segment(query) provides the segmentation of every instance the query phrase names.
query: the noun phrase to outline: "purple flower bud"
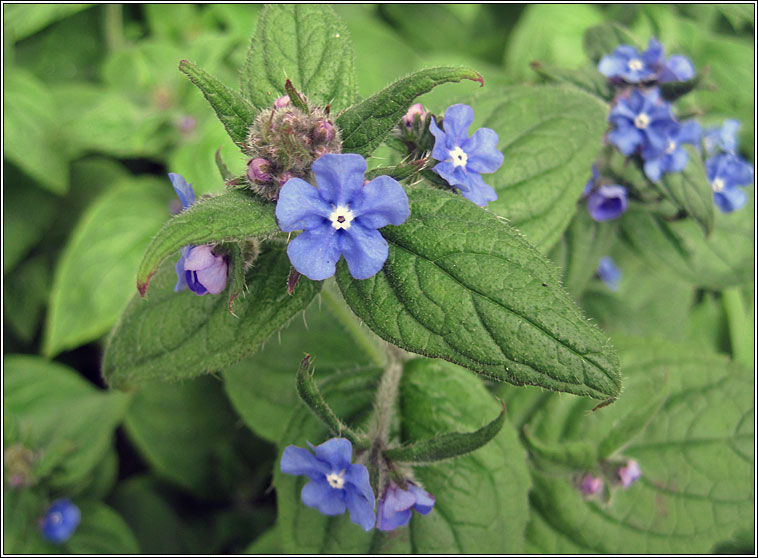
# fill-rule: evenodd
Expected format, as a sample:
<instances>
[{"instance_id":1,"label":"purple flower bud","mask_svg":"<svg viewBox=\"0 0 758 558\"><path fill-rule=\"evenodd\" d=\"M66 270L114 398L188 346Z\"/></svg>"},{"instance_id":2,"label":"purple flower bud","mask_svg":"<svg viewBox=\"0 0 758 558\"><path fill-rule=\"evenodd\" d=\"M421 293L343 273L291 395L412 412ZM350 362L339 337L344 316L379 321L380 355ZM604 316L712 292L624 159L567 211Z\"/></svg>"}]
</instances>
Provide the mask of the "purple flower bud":
<instances>
[{"instance_id":1,"label":"purple flower bud","mask_svg":"<svg viewBox=\"0 0 758 558\"><path fill-rule=\"evenodd\" d=\"M331 142L335 135L335 131L333 125L329 122L325 120L321 120L315 125L313 132L313 137L314 141L319 142L326 143Z\"/></svg>"},{"instance_id":2,"label":"purple flower bud","mask_svg":"<svg viewBox=\"0 0 758 558\"><path fill-rule=\"evenodd\" d=\"M270 167L270 161L260 157L249 160L247 175L250 181L253 182L267 183L271 180Z\"/></svg>"},{"instance_id":3,"label":"purple flower bud","mask_svg":"<svg viewBox=\"0 0 758 558\"><path fill-rule=\"evenodd\" d=\"M587 473L582 480L580 489L583 494L588 495L593 495L600 491L603 485L603 479L595 476L590 473Z\"/></svg>"},{"instance_id":4,"label":"purple flower bud","mask_svg":"<svg viewBox=\"0 0 758 558\"><path fill-rule=\"evenodd\" d=\"M182 257L176 267L178 273L179 263L183 263L186 284L196 295L203 295L207 293L216 294L222 293L226 286L228 270L228 265L225 257L215 254L209 245L190 247L185 256L183 249Z\"/></svg>"},{"instance_id":5,"label":"purple flower bud","mask_svg":"<svg viewBox=\"0 0 758 558\"><path fill-rule=\"evenodd\" d=\"M617 474L624 488L628 488L640 478L642 473L638 463L634 460L628 460L625 466L618 469Z\"/></svg>"},{"instance_id":6,"label":"purple flower bud","mask_svg":"<svg viewBox=\"0 0 758 558\"><path fill-rule=\"evenodd\" d=\"M410 520L412 509L423 515L427 514L432 510L435 503L435 497L412 482L408 481L406 490L401 489L396 483L390 481L383 496L379 501L377 511L377 529L384 531L391 531L397 528L407 525Z\"/></svg>"},{"instance_id":7,"label":"purple flower bud","mask_svg":"<svg viewBox=\"0 0 758 558\"><path fill-rule=\"evenodd\" d=\"M589 195L587 199L587 209L593 219L599 222L615 219L625 212L627 208L627 191L623 186L617 185L603 185L598 188Z\"/></svg>"},{"instance_id":8,"label":"purple flower bud","mask_svg":"<svg viewBox=\"0 0 758 558\"><path fill-rule=\"evenodd\" d=\"M81 513L78 507L73 504L69 499L60 499L53 502L40 522L40 528L42 536L48 541L57 544L61 544L65 542L72 536L79 524L81 519Z\"/></svg>"},{"instance_id":9,"label":"purple flower bud","mask_svg":"<svg viewBox=\"0 0 758 558\"><path fill-rule=\"evenodd\" d=\"M406 128L411 128L413 125L416 114L422 122L425 118L427 113L421 103L416 103L410 107L406 113L402 118L402 122Z\"/></svg>"},{"instance_id":10,"label":"purple flower bud","mask_svg":"<svg viewBox=\"0 0 758 558\"><path fill-rule=\"evenodd\" d=\"M282 108L288 106L290 103L290 99L289 95L284 94L286 95L282 96L275 100L274 105L275 108Z\"/></svg>"}]
</instances>

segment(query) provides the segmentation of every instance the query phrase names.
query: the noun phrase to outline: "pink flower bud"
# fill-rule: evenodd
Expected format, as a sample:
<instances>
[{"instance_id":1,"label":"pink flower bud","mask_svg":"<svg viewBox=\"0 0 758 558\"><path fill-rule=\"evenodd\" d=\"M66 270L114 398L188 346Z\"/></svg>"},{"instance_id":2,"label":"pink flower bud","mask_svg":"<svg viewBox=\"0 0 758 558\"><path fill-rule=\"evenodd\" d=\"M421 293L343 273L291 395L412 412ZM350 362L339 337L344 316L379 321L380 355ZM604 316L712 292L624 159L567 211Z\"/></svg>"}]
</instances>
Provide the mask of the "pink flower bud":
<instances>
[{"instance_id":1,"label":"pink flower bud","mask_svg":"<svg viewBox=\"0 0 758 558\"><path fill-rule=\"evenodd\" d=\"M595 476L588 472L584 477L581 484L581 492L586 495L592 495L597 493L602 488L603 484L603 480L600 478Z\"/></svg>"},{"instance_id":2,"label":"pink flower bud","mask_svg":"<svg viewBox=\"0 0 758 558\"><path fill-rule=\"evenodd\" d=\"M427 113L421 103L416 103L409 108L406 114L402 117L402 121L406 128L411 128L414 122L415 117L417 114L422 122Z\"/></svg>"},{"instance_id":3,"label":"pink flower bud","mask_svg":"<svg viewBox=\"0 0 758 558\"><path fill-rule=\"evenodd\" d=\"M640 478L642 474L639 464L634 460L628 460L625 466L618 469L617 474L624 488L628 488L630 486Z\"/></svg>"},{"instance_id":4,"label":"pink flower bud","mask_svg":"<svg viewBox=\"0 0 758 558\"><path fill-rule=\"evenodd\" d=\"M251 182L256 182L265 183L271 181L270 164L268 160L259 157L249 160L247 175Z\"/></svg>"},{"instance_id":5,"label":"pink flower bud","mask_svg":"<svg viewBox=\"0 0 758 558\"><path fill-rule=\"evenodd\" d=\"M320 142L326 143L331 142L335 135L335 131L333 125L329 122L324 120L320 120L315 126L313 132L313 137L315 141Z\"/></svg>"},{"instance_id":6,"label":"pink flower bud","mask_svg":"<svg viewBox=\"0 0 758 558\"><path fill-rule=\"evenodd\" d=\"M290 99L289 95L285 95L275 100L274 105L275 108L282 108L288 106L290 103Z\"/></svg>"}]
</instances>

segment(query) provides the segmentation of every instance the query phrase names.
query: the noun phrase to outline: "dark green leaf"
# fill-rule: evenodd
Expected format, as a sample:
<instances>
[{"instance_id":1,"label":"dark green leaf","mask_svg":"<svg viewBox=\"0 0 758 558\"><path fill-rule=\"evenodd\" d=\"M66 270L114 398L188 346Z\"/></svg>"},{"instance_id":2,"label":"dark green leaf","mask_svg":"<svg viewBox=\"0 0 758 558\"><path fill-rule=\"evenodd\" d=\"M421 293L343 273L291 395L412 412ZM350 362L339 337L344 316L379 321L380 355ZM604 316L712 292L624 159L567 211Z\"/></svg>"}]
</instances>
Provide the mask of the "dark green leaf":
<instances>
[{"instance_id":1,"label":"dark green leaf","mask_svg":"<svg viewBox=\"0 0 758 558\"><path fill-rule=\"evenodd\" d=\"M703 82L710 72L710 68L706 67L704 70L698 73L692 78L686 81L671 81L660 84L661 94L665 100L673 102L678 98L692 91L701 87L708 88ZM709 89L716 89L712 84Z\"/></svg>"},{"instance_id":2,"label":"dark green leaf","mask_svg":"<svg viewBox=\"0 0 758 558\"><path fill-rule=\"evenodd\" d=\"M163 261L170 256L178 254L182 247L192 244L197 245L213 243L240 241L252 237L268 235L279 230L274 214L275 204L267 204L249 193L240 191L230 191L223 194L198 200L188 209L178 214L164 225L148 246L140 265L137 277L137 286L140 293L144 296L151 278Z\"/></svg>"},{"instance_id":3,"label":"dark green leaf","mask_svg":"<svg viewBox=\"0 0 758 558\"><path fill-rule=\"evenodd\" d=\"M343 262L338 266L337 279L346 300L359 317L381 337L407 350L461 364L487 377L516 384L530 384L600 399L615 399L620 388L617 356L603 333L588 322L560 285L555 268L517 232L500 219L459 196L434 190L415 190L410 193L411 216L401 227L386 227L381 231L390 244L389 257L382 271L365 281L353 280Z\"/></svg>"},{"instance_id":4,"label":"dark green leaf","mask_svg":"<svg viewBox=\"0 0 758 558\"><path fill-rule=\"evenodd\" d=\"M187 60L182 60L179 65L179 69L188 76L192 83L197 86L211 105L219 119L223 124L233 141L238 144L244 144L247 135L248 129L252 124L257 114L256 109L248 101L235 91L227 87L217 79Z\"/></svg>"},{"instance_id":5,"label":"dark green leaf","mask_svg":"<svg viewBox=\"0 0 758 558\"><path fill-rule=\"evenodd\" d=\"M80 509L82 516L81 522L74 534L65 544L66 553L75 554L105 555L112 554L140 554L140 549L134 536L126 523L113 509L98 502L81 503Z\"/></svg>"},{"instance_id":6,"label":"dark green leaf","mask_svg":"<svg viewBox=\"0 0 758 558\"><path fill-rule=\"evenodd\" d=\"M351 107L339 116L337 124L342 133L343 151L357 153L367 157L381 144L392 129L400 120L417 97L444 83L457 82L467 79L484 83L481 75L471 69L462 67L441 67L423 70L401 79L390 85L383 90Z\"/></svg>"},{"instance_id":7,"label":"dark green leaf","mask_svg":"<svg viewBox=\"0 0 758 558\"><path fill-rule=\"evenodd\" d=\"M39 255L23 261L14 272L5 276L3 288L4 298L4 317L14 334L27 343L32 343L39 328L43 310L47 302L51 283L52 275L48 258L44 255Z\"/></svg>"},{"instance_id":8,"label":"dark green leaf","mask_svg":"<svg viewBox=\"0 0 758 558\"><path fill-rule=\"evenodd\" d=\"M294 315L305 308L321 288L321 283L301 278L293 295L287 295L286 282L290 268L288 257L279 245L264 245L260 255L247 275L248 294L234 302L235 316L228 311L228 297L209 295L200 297L187 290L177 293L173 291L176 280L173 261L167 261L157 275L151 296L144 300L135 295L111 334L104 359L103 374L108 383L120 389L154 378L174 380L187 378L222 369L255 352L268 337L280 328Z\"/></svg>"},{"instance_id":9,"label":"dark green leaf","mask_svg":"<svg viewBox=\"0 0 758 558\"><path fill-rule=\"evenodd\" d=\"M309 4L287 5L267 5L259 16L256 32L253 38L242 75L242 93L259 109L269 107L277 97L285 94L284 84L287 78L315 104L326 105L330 103L338 110L348 107L353 103L356 93L356 83L354 65L354 54L347 29L332 9L328 5Z\"/></svg>"},{"instance_id":10,"label":"dark green leaf","mask_svg":"<svg viewBox=\"0 0 758 558\"><path fill-rule=\"evenodd\" d=\"M604 55L610 55L618 46L625 45L629 45L639 49L639 43L629 30L623 26L613 22L610 22L588 28L585 32L583 41L585 54L596 65Z\"/></svg>"}]
</instances>

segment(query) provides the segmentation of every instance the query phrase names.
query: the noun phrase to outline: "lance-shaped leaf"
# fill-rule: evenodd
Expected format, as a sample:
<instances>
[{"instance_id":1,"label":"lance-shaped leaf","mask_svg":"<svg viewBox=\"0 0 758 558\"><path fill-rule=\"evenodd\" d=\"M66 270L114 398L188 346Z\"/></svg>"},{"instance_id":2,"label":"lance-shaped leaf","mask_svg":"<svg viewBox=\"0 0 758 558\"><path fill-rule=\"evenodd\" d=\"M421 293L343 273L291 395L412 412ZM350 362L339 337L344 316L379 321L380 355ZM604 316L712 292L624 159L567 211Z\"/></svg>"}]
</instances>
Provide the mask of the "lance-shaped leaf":
<instances>
[{"instance_id":1,"label":"lance-shaped leaf","mask_svg":"<svg viewBox=\"0 0 758 558\"><path fill-rule=\"evenodd\" d=\"M393 462L416 463L426 463L438 461L467 454L483 446L499 433L505 422L506 407L502 403L502 410L494 420L477 430L469 433L453 432L439 435L429 439L421 440L407 446L391 449L384 452L384 456Z\"/></svg>"},{"instance_id":2,"label":"lance-shaped leaf","mask_svg":"<svg viewBox=\"0 0 758 558\"><path fill-rule=\"evenodd\" d=\"M263 202L249 193L238 191L230 191L218 196L198 200L188 209L178 214L165 224L148 246L138 272L137 285L140 294L144 296L151 278L163 260L172 255L177 255L182 247L191 244L199 245L204 244L238 241L271 234L279 230L274 213L275 206Z\"/></svg>"},{"instance_id":3,"label":"lance-shaped leaf","mask_svg":"<svg viewBox=\"0 0 758 558\"><path fill-rule=\"evenodd\" d=\"M439 67L420 71L399 80L372 96L351 107L339 116L337 124L341 131L343 143L343 151L357 153L367 157L379 146L392 129L397 124L417 97L444 83L459 82L465 79L484 83L482 76L472 69L463 67Z\"/></svg>"},{"instance_id":4,"label":"lance-shaped leaf","mask_svg":"<svg viewBox=\"0 0 758 558\"><path fill-rule=\"evenodd\" d=\"M586 30L584 35L583 42L585 53L594 63L598 63L603 55L609 55L619 46L623 44L632 46L638 48L639 43L629 30L623 26L612 22L591 27Z\"/></svg>"},{"instance_id":5,"label":"lance-shaped leaf","mask_svg":"<svg viewBox=\"0 0 758 558\"><path fill-rule=\"evenodd\" d=\"M270 107L277 97L285 94L285 81L288 77L313 103L324 105L331 103L338 110L353 104L357 89L354 65L354 54L348 30L330 6L315 4L278 4L266 6L259 16L257 26L242 73L241 88L244 95L258 108Z\"/></svg>"},{"instance_id":6,"label":"lance-shaped leaf","mask_svg":"<svg viewBox=\"0 0 758 558\"><path fill-rule=\"evenodd\" d=\"M713 230L715 214L712 190L707 178L703 162L699 153L693 146L685 145L683 149L687 151L689 159L684 171L671 173L665 173L660 181L654 184L659 191L678 207L682 209L696 221L708 236Z\"/></svg>"},{"instance_id":7,"label":"lance-shaped leaf","mask_svg":"<svg viewBox=\"0 0 758 558\"><path fill-rule=\"evenodd\" d=\"M244 143L249 128L257 115L257 110L248 101L235 91L229 88L212 76L187 60L180 61L179 69L188 76L192 83L197 86L211 105L219 119L234 142L240 144Z\"/></svg>"},{"instance_id":8,"label":"lance-shaped leaf","mask_svg":"<svg viewBox=\"0 0 758 558\"><path fill-rule=\"evenodd\" d=\"M290 267L288 256L279 244L265 244L246 277L248 294L234 302L235 316L229 312L227 297L210 295L198 296L187 290L177 293L173 291L176 278L173 261L166 261L156 276L150 297L146 299L134 296L110 336L103 363L103 374L108 384L120 389L150 379L179 380L222 369L255 352L268 337L280 328L294 315L305 308L321 288L321 283L302 278L293 294L287 294L286 282Z\"/></svg>"},{"instance_id":9,"label":"lance-shaped leaf","mask_svg":"<svg viewBox=\"0 0 758 558\"><path fill-rule=\"evenodd\" d=\"M347 302L361 319L382 338L410 351L455 362L492 379L521 385L529 384L604 400L616 399L620 388L618 357L604 334L588 322L560 284L555 267L517 232L502 220L459 196L435 190L415 190L410 193L411 217L400 227L388 226L381 231L389 243L389 257L383 269L372 278L361 281L353 279L343 262L338 266L337 280Z\"/></svg>"}]
</instances>

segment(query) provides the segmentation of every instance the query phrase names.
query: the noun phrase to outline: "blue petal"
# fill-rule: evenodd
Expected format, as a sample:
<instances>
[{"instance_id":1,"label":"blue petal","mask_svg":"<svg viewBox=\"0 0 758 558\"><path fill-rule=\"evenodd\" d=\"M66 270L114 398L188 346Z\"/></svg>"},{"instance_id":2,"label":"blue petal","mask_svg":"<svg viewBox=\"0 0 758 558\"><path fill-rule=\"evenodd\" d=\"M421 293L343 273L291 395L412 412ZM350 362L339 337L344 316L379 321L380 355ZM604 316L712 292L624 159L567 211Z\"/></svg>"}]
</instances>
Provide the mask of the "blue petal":
<instances>
[{"instance_id":1,"label":"blue petal","mask_svg":"<svg viewBox=\"0 0 758 558\"><path fill-rule=\"evenodd\" d=\"M434 118L431 118L429 130L435 138L435 144L432 151L432 156L435 160L444 161L449 158L449 151L454 146L448 144L455 140L437 126Z\"/></svg>"},{"instance_id":2,"label":"blue petal","mask_svg":"<svg viewBox=\"0 0 758 558\"><path fill-rule=\"evenodd\" d=\"M345 438L333 438L325 442L314 448L315 455L320 460L330 464L333 471L347 470L350 466L352 459L352 445L350 441Z\"/></svg>"},{"instance_id":3,"label":"blue petal","mask_svg":"<svg viewBox=\"0 0 758 558\"><path fill-rule=\"evenodd\" d=\"M456 104L451 106L446 110L443 121L443 125L445 132L454 138L456 145L462 145L468 138L468 129L473 122L474 114L472 107L464 104Z\"/></svg>"},{"instance_id":4,"label":"blue petal","mask_svg":"<svg viewBox=\"0 0 758 558\"><path fill-rule=\"evenodd\" d=\"M285 448L280 461L280 470L284 473L294 475L306 475L310 480L324 479L331 472L331 468L326 464L318 460L309 450L292 445Z\"/></svg>"},{"instance_id":5,"label":"blue petal","mask_svg":"<svg viewBox=\"0 0 758 558\"><path fill-rule=\"evenodd\" d=\"M622 153L628 156L633 154L642 141L643 137L639 130L633 126L622 126L609 131L608 138L611 143L620 149Z\"/></svg>"},{"instance_id":6,"label":"blue petal","mask_svg":"<svg viewBox=\"0 0 758 558\"><path fill-rule=\"evenodd\" d=\"M414 506L415 510L423 515L427 514L432 510L435 503L435 499L434 496L415 484L409 482L409 491L413 493L416 499L416 503Z\"/></svg>"},{"instance_id":7,"label":"blue petal","mask_svg":"<svg viewBox=\"0 0 758 558\"><path fill-rule=\"evenodd\" d=\"M706 175L709 182L713 182L720 173L719 172L722 167L726 155L717 155L707 159L705 162Z\"/></svg>"},{"instance_id":8,"label":"blue petal","mask_svg":"<svg viewBox=\"0 0 758 558\"><path fill-rule=\"evenodd\" d=\"M349 466L344 477L346 482L352 485L358 492L362 494L364 498L373 502L375 499L373 491L371 487L369 475L367 468L363 465L359 464L354 464Z\"/></svg>"},{"instance_id":9,"label":"blue petal","mask_svg":"<svg viewBox=\"0 0 758 558\"><path fill-rule=\"evenodd\" d=\"M386 241L378 230L365 228L358 222L354 221L351 227L340 236L340 250L344 256L351 274L356 279L368 279L380 271L388 256L388 245Z\"/></svg>"},{"instance_id":10,"label":"blue petal","mask_svg":"<svg viewBox=\"0 0 758 558\"><path fill-rule=\"evenodd\" d=\"M666 157L668 158L666 172L681 172L685 168L688 161L688 152L681 148L679 148Z\"/></svg>"},{"instance_id":11,"label":"blue petal","mask_svg":"<svg viewBox=\"0 0 758 558\"><path fill-rule=\"evenodd\" d=\"M736 151L737 143L737 133L741 123L735 119L726 119L720 130L720 146L725 152L733 153Z\"/></svg>"},{"instance_id":12,"label":"blue petal","mask_svg":"<svg viewBox=\"0 0 758 558\"><path fill-rule=\"evenodd\" d=\"M312 280L323 280L334 275L340 254L337 232L330 224L325 225L305 231L289 243L287 251L291 263L297 271Z\"/></svg>"},{"instance_id":13,"label":"blue petal","mask_svg":"<svg viewBox=\"0 0 758 558\"><path fill-rule=\"evenodd\" d=\"M332 210L331 205L322 198L319 189L299 178L290 178L280 190L275 212L280 229L286 232L315 228L328 222L328 218Z\"/></svg>"},{"instance_id":14,"label":"blue petal","mask_svg":"<svg viewBox=\"0 0 758 558\"><path fill-rule=\"evenodd\" d=\"M627 69L628 60L621 57L610 55L604 55L600 61L597 68L599 72L609 78L618 76Z\"/></svg>"},{"instance_id":15,"label":"blue petal","mask_svg":"<svg viewBox=\"0 0 758 558\"><path fill-rule=\"evenodd\" d=\"M339 206L349 204L362 187L367 166L366 160L358 154L348 153L346 154L326 154L320 157L313 163L312 168L321 197L327 202Z\"/></svg>"},{"instance_id":16,"label":"blue petal","mask_svg":"<svg viewBox=\"0 0 758 558\"><path fill-rule=\"evenodd\" d=\"M733 184L740 186L747 186L753 183L754 177L754 169L753 165L745 161L739 157L730 155L732 158L730 166L730 177Z\"/></svg>"},{"instance_id":17,"label":"blue petal","mask_svg":"<svg viewBox=\"0 0 758 558\"><path fill-rule=\"evenodd\" d=\"M499 139L498 135L495 131L488 128L480 128L461 146L463 150L468 156L466 167L467 170L482 173L493 173L502 165L504 158L503 153L498 150L497 146Z\"/></svg>"},{"instance_id":18,"label":"blue petal","mask_svg":"<svg viewBox=\"0 0 758 558\"><path fill-rule=\"evenodd\" d=\"M175 173L169 173L168 175L175 191L181 202L184 209L186 209L194 203L195 199L195 194L191 183L188 185L185 179L182 175Z\"/></svg>"},{"instance_id":19,"label":"blue petal","mask_svg":"<svg viewBox=\"0 0 758 558\"><path fill-rule=\"evenodd\" d=\"M402 527L408 524L411 518L412 513L410 509L408 509L401 511L393 511L388 509L380 504L377 515L377 519L376 528L382 531L391 531L397 528Z\"/></svg>"},{"instance_id":20,"label":"blue petal","mask_svg":"<svg viewBox=\"0 0 758 558\"><path fill-rule=\"evenodd\" d=\"M639 56L637 48L630 45L619 45L613 52L614 56L621 58L628 62L629 59L634 58Z\"/></svg>"},{"instance_id":21,"label":"blue petal","mask_svg":"<svg viewBox=\"0 0 758 558\"><path fill-rule=\"evenodd\" d=\"M174 289L175 292L178 292L187 288L188 286L186 279L186 273L184 268L184 264L187 257L192 246L188 245L181 249L181 255L179 259L176 264L175 269L177 276L177 282Z\"/></svg>"},{"instance_id":22,"label":"blue petal","mask_svg":"<svg viewBox=\"0 0 758 558\"><path fill-rule=\"evenodd\" d=\"M207 289L199 281L197 277L197 272L190 270L185 270L185 278L189 289L196 294L201 296L207 294Z\"/></svg>"},{"instance_id":23,"label":"blue petal","mask_svg":"<svg viewBox=\"0 0 758 558\"><path fill-rule=\"evenodd\" d=\"M644 162L644 171L648 178L656 183L660 179L664 171L663 166L663 157L659 157L661 158L649 160Z\"/></svg>"},{"instance_id":24,"label":"blue petal","mask_svg":"<svg viewBox=\"0 0 758 558\"><path fill-rule=\"evenodd\" d=\"M465 184L456 186L460 188L463 197L482 207L486 207L490 201L496 200L498 196L494 189L483 181L482 176L475 172L469 172Z\"/></svg>"},{"instance_id":25,"label":"blue petal","mask_svg":"<svg viewBox=\"0 0 758 558\"><path fill-rule=\"evenodd\" d=\"M461 178L465 179L465 173L461 167L455 167L451 161L443 161L433 167L433 171L435 172L452 186L462 182Z\"/></svg>"},{"instance_id":26,"label":"blue petal","mask_svg":"<svg viewBox=\"0 0 758 558\"><path fill-rule=\"evenodd\" d=\"M40 524L40 528L44 538L53 543L60 544L66 541L73 535L81 520L81 513L78 507L72 503L70 499L58 499L48 509Z\"/></svg>"},{"instance_id":27,"label":"blue petal","mask_svg":"<svg viewBox=\"0 0 758 558\"><path fill-rule=\"evenodd\" d=\"M210 294L218 294L224 291L226 287L228 272L228 264L224 257L219 256L215 261L214 265L196 272L197 279Z\"/></svg>"},{"instance_id":28,"label":"blue petal","mask_svg":"<svg viewBox=\"0 0 758 558\"><path fill-rule=\"evenodd\" d=\"M370 530L375 526L376 518L374 511L375 503L372 498L370 502L359 491L352 489L352 485L348 485L346 501L347 507L350 513L350 517L351 521L361 526L366 531Z\"/></svg>"},{"instance_id":29,"label":"blue petal","mask_svg":"<svg viewBox=\"0 0 758 558\"><path fill-rule=\"evenodd\" d=\"M587 209L593 219L599 222L615 219L625 212L627 208L627 193L625 187L618 185L604 185L599 188L588 197L587 204Z\"/></svg>"},{"instance_id":30,"label":"blue petal","mask_svg":"<svg viewBox=\"0 0 758 558\"><path fill-rule=\"evenodd\" d=\"M720 192L714 192L714 202L722 212L729 213L738 209L744 206L747 200L747 196L743 190L737 187L726 188Z\"/></svg>"},{"instance_id":31,"label":"blue petal","mask_svg":"<svg viewBox=\"0 0 758 558\"><path fill-rule=\"evenodd\" d=\"M316 508L323 514L332 516L344 513L346 509L346 504L345 499L346 491L339 489L332 488L326 480L312 480L304 486L301 493L301 500L307 506Z\"/></svg>"},{"instance_id":32,"label":"blue petal","mask_svg":"<svg viewBox=\"0 0 758 558\"><path fill-rule=\"evenodd\" d=\"M698 145L702 134L702 130L700 124L694 120L691 120L683 123L679 130L677 137L679 143L688 143Z\"/></svg>"},{"instance_id":33,"label":"blue petal","mask_svg":"<svg viewBox=\"0 0 758 558\"><path fill-rule=\"evenodd\" d=\"M362 194L354 203L351 207L355 217L363 227L377 229L383 227L388 224L399 225L406 221L410 213L408 197L403 188L396 180L388 176L379 176L364 186Z\"/></svg>"},{"instance_id":34,"label":"blue petal","mask_svg":"<svg viewBox=\"0 0 758 558\"><path fill-rule=\"evenodd\" d=\"M687 57L680 55L673 55L666 62L659 82L682 81L687 81L691 79L695 76L695 71L691 62Z\"/></svg>"},{"instance_id":35,"label":"blue petal","mask_svg":"<svg viewBox=\"0 0 758 558\"><path fill-rule=\"evenodd\" d=\"M662 45L654 36L649 39L647 50L642 53L642 58L649 70L656 71L658 67L663 61L665 57L664 51Z\"/></svg>"},{"instance_id":36,"label":"blue petal","mask_svg":"<svg viewBox=\"0 0 758 558\"><path fill-rule=\"evenodd\" d=\"M618 288L618 284L621 278L621 272L610 257L605 256L600 260L597 272L600 278L612 291L616 291Z\"/></svg>"}]
</instances>

